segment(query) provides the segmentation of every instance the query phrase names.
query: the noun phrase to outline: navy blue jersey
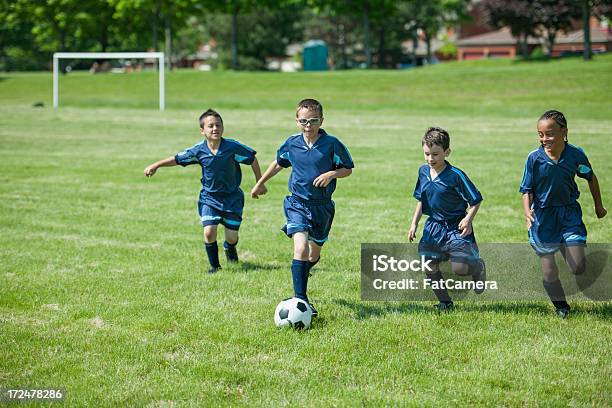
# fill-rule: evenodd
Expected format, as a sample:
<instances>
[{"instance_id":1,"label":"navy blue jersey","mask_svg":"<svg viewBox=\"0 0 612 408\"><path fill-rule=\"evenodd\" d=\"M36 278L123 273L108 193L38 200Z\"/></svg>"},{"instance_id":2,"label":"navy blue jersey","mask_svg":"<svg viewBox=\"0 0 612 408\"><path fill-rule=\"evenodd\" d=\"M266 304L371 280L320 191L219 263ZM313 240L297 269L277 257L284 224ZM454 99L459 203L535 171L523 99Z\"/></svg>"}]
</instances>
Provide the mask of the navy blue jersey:
<instances>
[{"instance_id":1,"label":"navy blue jersey","mask_svg":"<svg viewBox=\"0 0 612 408\"><path fill-rule=\"evenodd\" d=\"M335 137L326 133L323 129L319 129L320 136L310 149L301 133L289 137L277 151L277 163L282 167L286 168L292 166L292 171L289 179L288 186L291 193L305 200L330 200L336 186L336 179L332 180L326 188L314 187L313 181L323 173L341 168L349 169L354 167L351 156L347 148Z\"/></svg>"},{"instance_id":2,"label":"navy blue jersey","mask_svg":"<svg viewBox=\"0 0 612 408\"><path fill-rule=\"evenodd\" d=\"M443 221L452 222L457 221L465 216L468 205L473 206L481 202L483 199L480 193L464 172L445 161L446 167L433 181L430 176L430 166L424 165L419 168L418 177L414 191L413 196L422 203L422 212L437 221Z\"/></svg>"},{"instance_id":3,"label":"navy blue jersey","mask_svg":"<svg viewBox=\"0 0 612 408\"><path fill-rule=\"evenodd\" d=\"M240 164L252 164L255 158L256 151L234 140L222 138L217 153L213 154L210 150L205 140L179 153L175 157L176 163L182 166L200 164L202 170L200 202L206 204L223 211L242 212L244 201L243 194L239 187L241 182L241 173Z\"/></svg>"},{"instance_id":4,"label":"navy blue jersey","mask_svg":"<svg viewBox=\"0 0 612 408\"><path fill-rule=\"evenodd\" d=\"M582 149L567 143L559 159L556 163L547 155L542 146L531 152L527 158L524 174L520 187L520 193L533 194L533 208L542 208L571 205L575 203L580 194L575 181L575 175L590 181L593 176L593 171L587 157Z\"/></svg>"}]
</instances>

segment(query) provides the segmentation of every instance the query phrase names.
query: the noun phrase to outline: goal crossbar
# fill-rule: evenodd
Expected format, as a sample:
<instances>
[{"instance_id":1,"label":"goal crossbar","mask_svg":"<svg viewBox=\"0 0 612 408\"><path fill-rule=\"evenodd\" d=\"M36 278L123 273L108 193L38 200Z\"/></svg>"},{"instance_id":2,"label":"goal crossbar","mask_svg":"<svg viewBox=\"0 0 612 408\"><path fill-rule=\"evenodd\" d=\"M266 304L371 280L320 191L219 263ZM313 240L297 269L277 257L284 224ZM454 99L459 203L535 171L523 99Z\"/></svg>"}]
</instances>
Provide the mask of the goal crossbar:
<instances>
[{"instance_id":1,"label":"goal crossbar","mask_svg":"<svg viewBox=\"0 0 612 408\"><path fill-rule=\"evenodd\" d=\"M58 108L59 104L59 59L128 59L132 58L143 59L154 58L158 60L159 82L159 110L165 110L165 104L164 69L164 52L58 52L53 54L53 104L54 108Z\"/></svg>"}]
</instances>

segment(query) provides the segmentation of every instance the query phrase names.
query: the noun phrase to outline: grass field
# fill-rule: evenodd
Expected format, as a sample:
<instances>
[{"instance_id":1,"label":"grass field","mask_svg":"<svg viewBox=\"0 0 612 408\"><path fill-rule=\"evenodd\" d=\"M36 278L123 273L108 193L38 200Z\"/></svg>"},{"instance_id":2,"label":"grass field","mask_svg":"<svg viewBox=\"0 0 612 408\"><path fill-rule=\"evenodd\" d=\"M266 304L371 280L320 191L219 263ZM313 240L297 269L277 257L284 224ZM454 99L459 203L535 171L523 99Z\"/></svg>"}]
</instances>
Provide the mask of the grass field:
<instances>
[{"instance_id":1,"label":"grass field","mask_svg":"<svg viewBox=\"0 0 612 408\"><path fill-rule=\"evenodd\" d=\"M612 303L578 303L570 320L559 320L545 302L486 303L462 302L453 314L437 315L428 303L360 302L359 244L370 242L404 242L415 202L410 196L422 158L420 138L427 127L434 124L450 129L453 152L449 160L466 171L485 197L474 227L480 242L524 242L526 237L518 190L526 155L537 146L535 127L539 114L552 107L562 110L568 118L571 142L584 148L599 178L605 204L612 208L612 115L612 54L587 63L572 59L543 63L496 61L452 63L410 71L303 73L294 74L173 72L167 76L167 111L157 112L156 73L97 76L77 72L61 78L61 109L52 110L50 73L0 74L0 387L65 388L70 406L194 406L198 405L415 406L612 406ZM144 166L199 141L196 117L207 107L217 108L224 117L226 135L256 148L263 167L273 159L277 146L295 130L294 105L303 97L316 97L325 105L325 130L340 137L350 150L357 166L352 176L337 183L335 224L309 288L321 316L309 332L276 329L271 318L277 302L292 293L289 268L292 244L280 231L288 170L268 183L269 194L259 200L247 200L239 248L242 267L225 267L221 273L209 276L195 206L199 187L199 167L161 169L153 179L143 178ZM612 243L611 217L597 221L586 183L579 180L584 217L591 242ZM250 170L244 167L243 188L248 191L254 182ZM34 102L44 102L45 108L32 108Z\"/></svg>"}]
</instances>

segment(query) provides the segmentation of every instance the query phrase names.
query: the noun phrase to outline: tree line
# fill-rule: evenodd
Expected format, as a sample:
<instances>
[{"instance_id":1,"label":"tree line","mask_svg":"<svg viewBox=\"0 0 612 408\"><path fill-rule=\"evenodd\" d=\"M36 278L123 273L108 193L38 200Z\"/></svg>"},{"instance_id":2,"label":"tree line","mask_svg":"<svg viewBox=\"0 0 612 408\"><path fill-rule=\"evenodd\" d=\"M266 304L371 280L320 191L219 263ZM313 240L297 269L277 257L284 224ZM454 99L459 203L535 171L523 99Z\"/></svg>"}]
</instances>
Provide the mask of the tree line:
<instances>
[{"instance_id":1,"label":"tree line","mask_svg":"<svg viewBox=\"0 0 612 408\"><path fill-rule=\"evenodd\" d=\"M402 43L408 40L415 44L420 37L427 46L427 59L432 60L431 41L443 27L455 26L469 19L470 0L183 0L0 0L0 70L25 70L48 69L53 51L135 51L156 50L166 51L173 62L195 53L200 44L214 41L218 55L214 62L217 68L258 70L265 69L268 58L284 56L287 45L315 38L326 40L330 48L331 59L335 68L352 68L358 63L366 67L391 68L402 62L416 63L416 56L403 54ZM557 32L565 30L567 20L580 16L586 4L588 12L609 13L610 0L483 0L491 26L509 25L517 38L525 38L530 35L544 35L539 28L544 27L549 42L553 42Z\"/></svg>"}]
</instances>

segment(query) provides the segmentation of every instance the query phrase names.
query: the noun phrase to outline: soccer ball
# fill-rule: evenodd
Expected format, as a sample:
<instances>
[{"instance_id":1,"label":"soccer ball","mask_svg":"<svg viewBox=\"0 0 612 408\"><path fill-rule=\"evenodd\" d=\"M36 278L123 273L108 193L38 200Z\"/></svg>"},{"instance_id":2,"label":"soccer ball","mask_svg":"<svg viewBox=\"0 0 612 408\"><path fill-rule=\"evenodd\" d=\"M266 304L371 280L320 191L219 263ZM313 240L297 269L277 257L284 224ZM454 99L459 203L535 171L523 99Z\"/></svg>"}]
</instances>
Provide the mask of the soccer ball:
<instances>
[{"instance_id":1,"label":"soccer ball","mask_svg":"<svg viewBox=\"0 0 612 408\"><path fill-rule=\"evenodd\" d=\"M292 327L296 329L309 329L311 324L312 316L312 310L309 304L305 301L299 298L293 297L294 298L289 298L282 301L277 305L274 315L274 320L277 327Z\"/></svg>"}]
</instances>

